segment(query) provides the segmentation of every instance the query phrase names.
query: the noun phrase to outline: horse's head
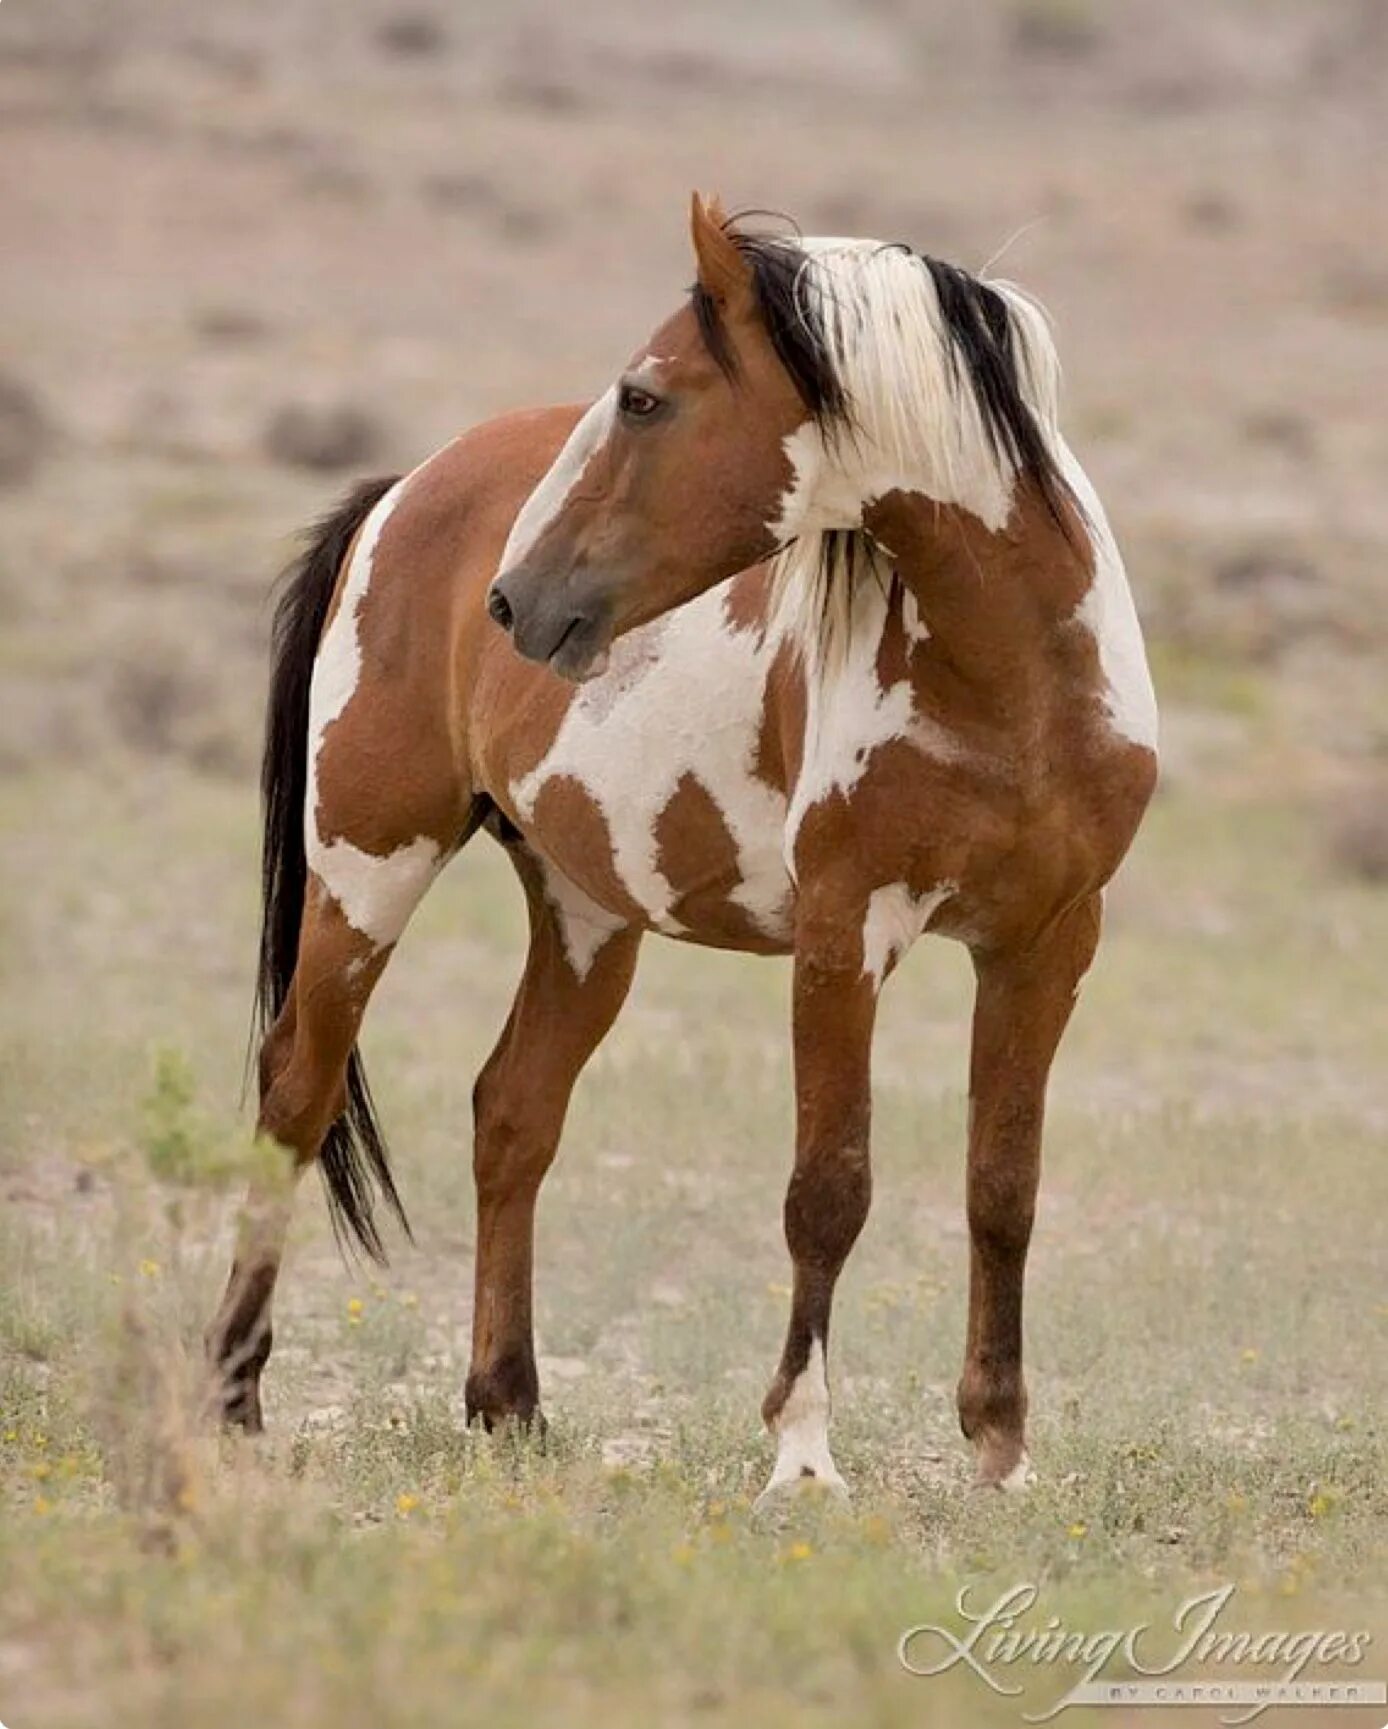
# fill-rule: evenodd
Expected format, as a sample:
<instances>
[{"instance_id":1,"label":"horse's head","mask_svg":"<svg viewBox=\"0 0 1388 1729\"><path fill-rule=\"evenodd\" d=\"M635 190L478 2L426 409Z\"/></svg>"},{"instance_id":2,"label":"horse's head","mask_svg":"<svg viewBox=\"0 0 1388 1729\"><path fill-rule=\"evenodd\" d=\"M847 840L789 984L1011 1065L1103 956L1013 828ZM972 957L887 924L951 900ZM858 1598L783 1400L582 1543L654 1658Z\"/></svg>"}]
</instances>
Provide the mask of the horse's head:
<instances>
[{"instance_id":1,"label":"horse's head","mask_svg":"<svg viewBox=\"0 0 1388 1729\"><path fill-rule=\"evenodd\" d=\"M794 472L786 442L799 428L842 405L823 398L835 389L833 378L809 363L815 347L793 320L775 319L765 286L770 275L798 270L802 255L791 246L759 255L755 269L748 241L728 228L716 203L707 207L696 194L691 214L697 279L688 302L640 348L615 384L587 412L517 517L488 597L490 615L512 635L519 652L575 680L600 672L612 640L766 556L795 530L784 518L784 503Z\"/></svg>"}]
</instances>

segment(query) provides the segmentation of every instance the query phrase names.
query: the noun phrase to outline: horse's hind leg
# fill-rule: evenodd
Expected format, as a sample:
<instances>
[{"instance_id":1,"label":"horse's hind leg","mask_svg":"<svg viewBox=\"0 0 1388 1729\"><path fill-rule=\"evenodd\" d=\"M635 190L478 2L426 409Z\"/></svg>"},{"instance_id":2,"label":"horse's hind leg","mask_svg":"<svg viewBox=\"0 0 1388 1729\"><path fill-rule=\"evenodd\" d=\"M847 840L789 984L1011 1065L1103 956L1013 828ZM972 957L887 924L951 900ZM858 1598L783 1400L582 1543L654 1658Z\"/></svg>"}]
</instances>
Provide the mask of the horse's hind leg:
<instances>
[{"instance_id":1,"label":"horse's hind leg","mask_svg":"<svg viewBox=\"0 0 1388 1729\"><path fill-rule=\"evenodd\" d=\"M537 1413L539 1390L532 1331L533 1221L539 1189L556 1153L571 1093L580 1071L612 1025L630 989L641 933L602 919L597 910L575 911L549 899L536 861L517 846L511 855L526 889L530 920L530 945L523 976L502 1035L479 1076L474 1092L477 1231L472 1358L466 1385L467 1419L481 1417L487 1427L510 1417L527 1424Z\"/></svg>"},{"instance_id":2,"label":"horse's hind leg","mask_svg":"<svg viewBox=\"0 0 1388 1729\"><path fill-rule=\"evenodd\" d=\"M251 1184L239 1226L235 1257L225 1296L206 1337L217 1411L225 1420L256 1432L262 1427L260 1376L272 1346L271 1306L290 1222L293 1190L299 1175L318 1155L326 1136L345 1108L347 1068L371 992L384 971L393 946L381 947L353 926L316 877L309 877L293 983L283 1008L261 1049L258 1134L268 1163ZM422 897L431 876L414 886L413 903ZM275 1158L277 1148L288 1152L289 1159Z\"/></svg>"}]
</instances>

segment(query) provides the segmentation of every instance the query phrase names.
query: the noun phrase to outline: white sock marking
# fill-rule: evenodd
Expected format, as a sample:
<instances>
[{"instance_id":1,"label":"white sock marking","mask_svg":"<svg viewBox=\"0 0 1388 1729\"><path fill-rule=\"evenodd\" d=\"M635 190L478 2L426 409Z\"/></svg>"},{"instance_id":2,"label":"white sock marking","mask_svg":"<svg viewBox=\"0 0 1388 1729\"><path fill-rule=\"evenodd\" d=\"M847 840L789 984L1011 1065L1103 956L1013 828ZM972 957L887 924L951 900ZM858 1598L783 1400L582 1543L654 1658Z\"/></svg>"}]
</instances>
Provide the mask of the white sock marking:
<instances>
[{"instance_id":1,"label":"white sock marking","mask_svg":"<svg viewBox=\"0 0 1388 1729\"><path fill-rule=\"evenodd\" d=\"M767 1491L811 1477L830 1488L844 1491L845 1485L831 1457L828 1440L830 1402L825 1359L821 1342L814 1340L805 1369L799 1374L774 1424L777 1441L777 1457Z\"/></svg>"},{"instance_id":2,"label":"white sock marking","mask_svg":"<svg viewBox=\"0 0 1388 1729\"><path fill-rule=\"evenodd\" d=\"M1035 1473L1028 1455L1024 1450L1018 1462L998 1483L997 1487L1005 1493L1014 1494L1025 1491L1035 1480Z\"/></svg>"}]
</instances>

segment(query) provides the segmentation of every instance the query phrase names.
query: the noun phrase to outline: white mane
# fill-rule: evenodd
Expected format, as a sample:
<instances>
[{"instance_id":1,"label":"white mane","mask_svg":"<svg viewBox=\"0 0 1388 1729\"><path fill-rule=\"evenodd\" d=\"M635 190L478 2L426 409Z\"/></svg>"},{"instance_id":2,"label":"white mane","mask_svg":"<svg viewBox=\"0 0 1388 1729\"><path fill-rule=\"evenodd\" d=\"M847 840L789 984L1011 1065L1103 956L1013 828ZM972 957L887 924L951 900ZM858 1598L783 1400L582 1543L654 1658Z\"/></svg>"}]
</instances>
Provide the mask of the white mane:
<instances>
[{"instance_id":1,"label":"white mane","mask_svg":"<svg viewBox=\"0 0 1388 1729\"><path fill-rule=\"evenodd\" d=\"M873 241L812 238L797 243L808 255L796 283L797 310L822 331L831 364L847 395L851 424L838 428L809 422L786 442L795 476L772 532L787 543L773 561L773 617L815 657L823 670L843 647L853 610L853 591L865 580L885 585L889 562L861 528L863 509L894 488L918 492L940 503L960 505L995 531L1005 525L1011 511L1017 464L1011 447L980 406L969 364L946 320L930 264L917 253ZM1018 387L1048 450L1058 451L1059 364L1046 314L1037 302L1010 282L989 282L1007 310ZM825 539L853 530L853 580L841 569L844 541Z\"/></svg>"}]
</instances>

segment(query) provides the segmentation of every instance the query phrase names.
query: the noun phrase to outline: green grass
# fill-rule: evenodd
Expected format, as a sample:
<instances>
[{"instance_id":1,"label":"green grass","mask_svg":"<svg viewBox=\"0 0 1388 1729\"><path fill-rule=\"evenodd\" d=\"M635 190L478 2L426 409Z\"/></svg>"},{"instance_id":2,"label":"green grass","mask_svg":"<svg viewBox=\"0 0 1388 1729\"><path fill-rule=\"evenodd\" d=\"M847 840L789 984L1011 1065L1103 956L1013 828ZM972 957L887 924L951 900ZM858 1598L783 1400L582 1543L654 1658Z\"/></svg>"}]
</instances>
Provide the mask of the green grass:
<instances>
[{"instance_id":1,"label":"green grass","mask_svg":"<svg viewBox=\"0 0 1388 1729\"><path fill-rule=\"evenodd\" d=\"M144 1726L624 1723L1017 1723L1021 1710L964 1675L914 1681L894 1655L906 1626L951 1617L955 1593L1035 1580L1046 1612L1094 1629L1169 1616L1193 1592L1236 1581L1236 1626L1388 1626L1388 1448L1379 1371L1388 1343L1383 1251L1387 896L1324 877L1313 825L1292 806L1176 785L1161 798L1112 906L1109 933L1057 1073L1028 1306L1036 1488L1021 1500L973 1494L951 1403L964 1326L962 1159L968 968L949 947L924 944L890 990L877 1043L876 1209L844 1279L835 1336L836 1446L852 1509L807 1505L772 1525L750 1513L771 1458L755 1414L785 1322L787 1268L778 1223L790 1141L786 968L649 943L635 999L582 1085L540 1215L538 1323L550 1429L544 1446L462 1429L472 1222L468 1095L519 970L522 910L500 855L478 842L426 904L375 1004L366 1046L418 1235L385 1277L339 1264L312 1184L305 1188L266 1387L271 1434L258 1446L206 1436L193 1410L198 1338L226 1269L229 1167L245 1156L236 1113L254 921L254 817L247 797L174 770L10 782L0 794L5 879L0 1029L0 1719L15 1729L129 1722ZM1034 1710L1062 1690L1057 1676L1035 1683Z\"/></svg>"}]
</instances>

